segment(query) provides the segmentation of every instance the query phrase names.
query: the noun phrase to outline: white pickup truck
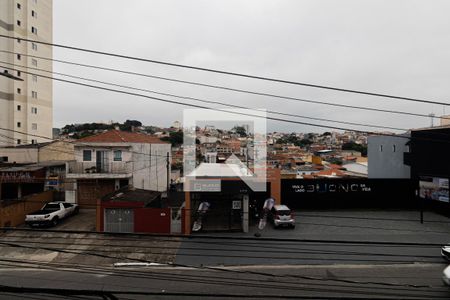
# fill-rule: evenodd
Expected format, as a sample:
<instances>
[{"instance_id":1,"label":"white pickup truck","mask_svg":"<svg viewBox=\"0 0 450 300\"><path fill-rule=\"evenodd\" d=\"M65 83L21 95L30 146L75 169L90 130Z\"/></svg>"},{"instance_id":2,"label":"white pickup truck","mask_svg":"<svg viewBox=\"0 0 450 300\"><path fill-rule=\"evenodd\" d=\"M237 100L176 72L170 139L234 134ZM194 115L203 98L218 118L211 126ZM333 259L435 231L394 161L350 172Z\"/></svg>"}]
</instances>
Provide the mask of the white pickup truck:
<instances>
[{"instance_id":1,"label":"white pickup truck","mask_svg":"<svg viewBox=\"0 0 450 300\"><path fill-rule=\"evenodd\" d=\"M43 206L41 210L34 212L25 216L25 223L31 226L35 226L44 225L53 226L57 225L59 221L74 214L78 213L79 208L77 204L68 203L64 202L49 202Z\"/></svg>"}]
</instances>

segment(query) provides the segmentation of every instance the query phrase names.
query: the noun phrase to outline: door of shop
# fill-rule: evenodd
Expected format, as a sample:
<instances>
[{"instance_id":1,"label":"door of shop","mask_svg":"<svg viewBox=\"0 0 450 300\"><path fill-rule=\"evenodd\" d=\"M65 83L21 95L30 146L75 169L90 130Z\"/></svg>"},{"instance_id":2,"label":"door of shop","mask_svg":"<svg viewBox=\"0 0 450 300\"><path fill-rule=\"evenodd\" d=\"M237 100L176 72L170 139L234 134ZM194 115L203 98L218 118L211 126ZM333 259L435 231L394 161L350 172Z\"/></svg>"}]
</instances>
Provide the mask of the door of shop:
<instances>
[{"instance_id":1,"label":"door of shop","mask_svg":"<svg viewBox=\"0 0 450 300\"><path fill-rule=\"evenodd\" d=\"M210 202L210 208L205 216L203 220L203 231L242 231L242 211L243 206L242 201L242 195L238 194L236 195L212 193L198 193L193 197L192 204L191 219L192 225L198 216L197 210L200 204L204 201Z\"/></svg>"},{"instance_id":2,"label":"door of shop","mask_svg":"<svg viewBox=\"0 0 450 300\"><path fill-rule=\"evenodd\" d=\"M108 208L104 210L104 226L105 232L134 232L134 213L133 209L123 208Z\"/></svg>"}]
</instances>

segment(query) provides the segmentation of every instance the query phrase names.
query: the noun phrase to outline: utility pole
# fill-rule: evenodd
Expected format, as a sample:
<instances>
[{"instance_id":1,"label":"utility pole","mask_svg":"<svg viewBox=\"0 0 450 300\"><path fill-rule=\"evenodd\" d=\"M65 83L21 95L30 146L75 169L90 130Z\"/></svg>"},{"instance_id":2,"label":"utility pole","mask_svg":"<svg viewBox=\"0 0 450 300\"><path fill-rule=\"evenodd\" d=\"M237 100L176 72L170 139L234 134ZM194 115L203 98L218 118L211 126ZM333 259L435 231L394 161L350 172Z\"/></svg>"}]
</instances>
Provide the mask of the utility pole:
<instances>
[{"instance_id":1,"label":"utility pole","mask_svg":"<svg viewBox=\"0 0 450 300\"><path fill-rule=\"evenodd\" d=\"M249 126L247 123L246 128L246 160L247 170L249 167Z\"/></svg>"},{"instance_id":2,"label":"utility pole","mask_svg":"<svg viewBox=\"0 0 450 300\"><path fill-rule=\"evenodd\" d=\"M428 116L430 117L431 121L431 127L434 127L434 120L435 114L434 113L430 113Z\"/></svg>"},{"instance_id":3,"label":"utility pole","mask_svg":"<svg viewBox=\"0 0 450 300\"><path fill-rule=\"evenodd\" d=\"M166 187L167 189L167 194L169 190L170 173L170 159L169 152L167 152L166 165L167 181L167 185L166 183L167 187Z\"/></svg>"}]
</instances>

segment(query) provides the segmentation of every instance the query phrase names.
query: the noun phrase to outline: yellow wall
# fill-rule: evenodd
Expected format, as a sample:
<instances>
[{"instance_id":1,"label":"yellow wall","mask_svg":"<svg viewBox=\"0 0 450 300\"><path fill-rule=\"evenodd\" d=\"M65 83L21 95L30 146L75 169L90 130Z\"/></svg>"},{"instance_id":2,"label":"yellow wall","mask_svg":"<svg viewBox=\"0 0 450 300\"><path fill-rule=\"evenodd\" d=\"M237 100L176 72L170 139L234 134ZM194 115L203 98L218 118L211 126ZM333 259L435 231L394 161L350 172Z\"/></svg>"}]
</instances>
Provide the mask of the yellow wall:
<instances>
[{"instance_id":1,"label":"yellow wall","mask_svg":"<svg viewBox=\"0 0 450 300\"><path fill-rule=\"evenodd\" d=\"M73 143L66 142L62 141L56 141L52 143L39 149L38 160L39 162L52 161L62 161L75 160L74 151L74 147Z\"/></svg>"}]
</instances>

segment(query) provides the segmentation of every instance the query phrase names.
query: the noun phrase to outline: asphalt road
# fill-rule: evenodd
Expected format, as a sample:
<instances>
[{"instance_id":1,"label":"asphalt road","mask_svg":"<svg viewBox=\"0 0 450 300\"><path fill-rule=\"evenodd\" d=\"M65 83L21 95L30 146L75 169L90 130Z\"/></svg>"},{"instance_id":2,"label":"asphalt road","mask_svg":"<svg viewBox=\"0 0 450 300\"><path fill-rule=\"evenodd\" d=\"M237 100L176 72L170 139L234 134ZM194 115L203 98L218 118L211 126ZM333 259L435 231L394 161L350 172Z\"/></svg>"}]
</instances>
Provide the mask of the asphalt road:
<instances>
[{"instance_id":1,"label":"asphalt road","mask_svg":"<svg viewBox=\"0 0 450 300\"><path fill-rule=\"evenodd\" d=\"M236 237L254 237L254 233L259 233L262 238L249 241L236 241L202 239L202 233L194 239L187 239L183 240L177 254L176 263L183 265L258 265L307 264L334 264L349 263L354 264L413 263L418 262L441 263L440 246L450 242L450 222L448 218L432 213L425 213L425 223L421 225L416 211L372 211L368 210L354 211L310 211L296 212L296 229L275 229L269 224L262 230L258 230L255 226L251 227L249 233L214 233L215 236ZM311 240L317 242L291 241L268 241L263 238L277 238L295 240ZM409 246L394 243L417 243L422 245ZM361 244L343 243L338 243L343 241L347 242L356 241ZM395 244L376 244L385 242Z\"/></svg>"},{"instance_id":2,"label":"asphalt road","mask_svg":"<svg viewBox=\"0 0 450 300\"><path fill-rule=\"evenodd\" d=\"M260 231L253 227L249 233L214 234L228 239L211 239L201 235L174 241L156 241L140 237L82 237L59 233L33 237L37 232L22 234L17 232L7 233L2 236L2 243L15 243L29 247L22 249L14 245L0 244L0 285L9 286L9 291L0 286L0 299L68 299L104 299L97 295L86 295L97 291L110 292L115 295L109 299L223 299L248 297L277 299L282 297L318 299L332 299L338 297L345 299L450 299L450 289L442 284L442 271L447 265L440 255L440 245L450 241L450 223L447 218L427 212L424 225L419 223L417 212L399 211L303 211L296 214L297 229L276 230L269 226ZM110 267L113 262L131 261L136 258L150 262L156 257L162 263L173 263L164 267L148 267L137 269L121 269ZM60 237L47 249L41 249L47 239L56 236ZM59 296L55 296L53 290L39 290L43 288L59 289ZM253 238L256 232L261 234L261 238ZM287 240L277 241L272 238L281 238ZM74 251L79 255L62 252Z\"/></svg>"},{"instance_id":3,"label":"asphalt road","mask_svg":"<svg viewBox=\"0 0 450 300\"><path fill-rule=\"evenodd\" d=\"M66 289L64 296L56 296L48 291L23 294L0 292L0 299L47 299L67 299L74 294L82 299L102 299L98 297L87 297L82 294L84 290L111 292L118 299L156 299L224 299L234 294L238 299L248 294L254 298L263 298L280 299L284 297L300 298L305 297L322 297L329 300L334 297L362 299L449 299L450 289L442 284L440 276L444 264L404 264L402 265L360 265L282 266L272 267L262 266L226 268L217 270L199 269L184 269L168 267L152 269L148 268L115 270L98 268L94 266L73 270L54 270L52 266L40 266L44 269L29 268L0 269L0 283L7 286L46 289ZM141 294L127 294L131 291Z\"/></svg>"}]
</instances>

